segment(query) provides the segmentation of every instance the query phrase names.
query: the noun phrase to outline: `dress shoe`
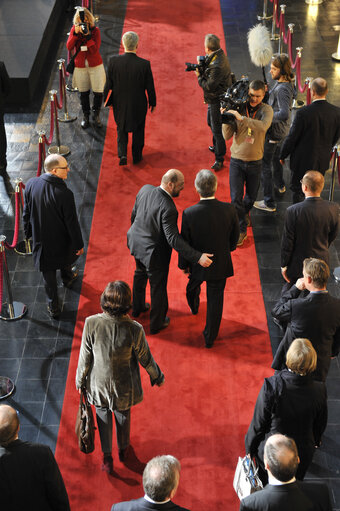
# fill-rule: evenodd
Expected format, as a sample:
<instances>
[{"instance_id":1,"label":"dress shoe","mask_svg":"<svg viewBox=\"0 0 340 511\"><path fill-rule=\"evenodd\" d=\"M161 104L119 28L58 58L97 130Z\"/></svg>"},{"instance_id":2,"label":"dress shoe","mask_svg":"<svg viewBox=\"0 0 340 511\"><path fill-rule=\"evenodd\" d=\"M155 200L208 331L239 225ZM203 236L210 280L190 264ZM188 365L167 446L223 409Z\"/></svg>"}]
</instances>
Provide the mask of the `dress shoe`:
<instances>
[{"instance_id":1,"label":"dress shoe","mask_svg":"<svg viewBox=\"0 0 340 511\"><path fill-rule=\"evenodd\" d=\"M209 146L209 150L214 153L215 151L215 150L214 146Z\"/></svg>"},{"instance_id":2,"label":"dress shoe","mask_svg":"<svg viewBox=\"0 0 340 511\"><path fill-rule=\"evenodd\" d=\"M216 171L221 170L223 166L223 162L219 161L215 161L213 165L212 164L211 169L216 170Z\"/></svg>"},{"instance_id":3,"label":"dress shoe","mask_svg":"<svg viewBox=\"0 0 340 511\"><path fill-rule=\"evenodd\" d=\"M155 330L150 330L151 335L152 334L156 334L160 331L168 327L170 322L170 318L166 316L162 326Z\"/></svg>"},{"instance_id":4,"label":"dress shoe","mask_svg":"<svg viewBox=\"0 0 340 511\"><path fill-rule=\"evenodd\" d=\"M81 122L81 126L83 129L87 129L90 125L89 119L89 115L84 115L83 120Z\"/></svg>"},{"instance_id":5,"label":"dress shoe","mask_svg":"<svg viewBox=\"0 0 340 511\"><path fill-rule=\"evenodd\" d=\"M140 317L138 316L142 313L144 313L150 310L150 304L146 302L145 304L145 308L142 310L138 312L134 311L132 311L132 316L135 318Z\"/></svg>"},{"instance_id":6,"label":"dress shoe","mask_svg":"<svg viewBox=\"0 0 340 511\"><path fill-rule=\"evenodd\" d=\"M54 308L48 305L47 308L49 314L52 319L59 319L61 312L60 308L58 307Z\"/></svg>"},{"instance_id":7,"label":"dress shoe","mask_svg":"<svg viewBox=\"0 0 340 511\"><path fill-rule=\"evenodd\" d=\"M93 113L94 119L93 117L94 124L96 128L101 128L102 126L102 124L100 118L100 111L94 110Z\"/></svg>"},{"instance_id":8,"label":"dress shoe","mask_svg":"<svg viewBox=\"0 0 340 511\"><path fill-rule=\"evenodd\" d=\"M213 343L214 342L210 343L205 342L205 346L207 349L211 349L213 347Z\"/></svg>"},{"instance_id":9,"label":"dress shoe","mask_svg":"<svg viewBox=\"0 0 340 511\"><path fill-rule=\"evenodd\" d=\"M79 273L78 269L76 267L72 268L73 272L73 273L69 280L63 282L64 287L69 288L71 288L73 284L78 277Z\"/></svg>"},{"instance_id":10,"label":"dress shoe","mask_svg":"<svg viewBox=\"0 0 340 511\"><path fill-rule=\"evenodd\" d=\"M110 475L114 474L113 473L113 459L111 455L104 455L103 461L101 469Z\"/></svg>"},{"instance_id":11,"label":"dress shoe","mask_svg":"<svg viewBox=\"0 0 340 511\"><path fill-rule=\"evenodd\" d=\"M239 239L237 243L237 246L242 246L244 242L247 238L247 233L246 231L244 232L240 232Z\"/></svg>"},{"instance_id":12,"label":"dress shoe","mask_svg":"<svg viewBox=\"0 0 340 511\"><path fill-rule=\"evenodd\" d=\"M127 165L127 157L125 156L121 156L120 159L119 164L120 166Z\"/></svg>"}]
</instances>

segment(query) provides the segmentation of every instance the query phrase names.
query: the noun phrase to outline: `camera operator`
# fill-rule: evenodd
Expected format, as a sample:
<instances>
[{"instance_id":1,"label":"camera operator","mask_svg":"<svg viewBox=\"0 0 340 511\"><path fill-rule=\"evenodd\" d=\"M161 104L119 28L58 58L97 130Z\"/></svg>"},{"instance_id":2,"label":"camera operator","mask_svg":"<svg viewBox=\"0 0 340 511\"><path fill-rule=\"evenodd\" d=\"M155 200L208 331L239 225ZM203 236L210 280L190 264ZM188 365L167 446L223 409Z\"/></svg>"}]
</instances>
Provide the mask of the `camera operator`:
<instances>
[{"instance_id":1,"label":"camera operator","mask_svg":"<svg viewBox=\"0 0 340 511\"><path fill-rule=\"evenodd\" d=\"M74 61L75 65L73 76L72 86L77 88L80 93L80 99L83 112L83 118L81 125L83 129L87 129L90 125L89 121L90 115L90 88L94 94L93 106L94 122L96 127L101 127L101 123L99 115L102 103L103 93L106 77L102 59L99 50L101 42L100 30L95 25L95 19L91 12L86 8L78 8L73 19L73 25L67 43L67 49L70 51L75 50L76 54Z\"/></svg>"},{"instance_id":2,"label":"camera operator","mask_svg":"<svg viewBox=\"0 0 340 511\"><path fill-rule=\"evenodd\" d=\"M249 86L249 99L245 104L240 107L240 112L233 110L228 110L228 113L234 115L236 122L223 124L223 136L227 140L233 136L233 142L231 146L231 154L229 175L231 199L237 211L240 225L240 237L237 245L241 246L247 237L247 227L250 223L249 218L249 213L255 201L259 187L261 174L265 135L272 122L273 114L272 107L262 102L265 95L265 83L259 80L253 80Z\"/></svg>"},{"instance_id":3,"label":"camera operator","mask_svg":"<svg viewBox=\"0 0 340 511\"><path fill-rule=\"evenodd\" d=\"M215 163L210 167L214 170L219 170L222 168L226 149L225 141L222 134L222 123L220 109L220 97L232 83L230 65L227 57L220 47L220 40L216 35L210 34L205 35L205 45L206 59L203 68L199 68L195 72L198 78L198 84L202 87L204 94L204 100L208 105L207 121L208 125L211 129L213 137L213 145L208 148L215 153Z\"/></svg>"}]
</instances>

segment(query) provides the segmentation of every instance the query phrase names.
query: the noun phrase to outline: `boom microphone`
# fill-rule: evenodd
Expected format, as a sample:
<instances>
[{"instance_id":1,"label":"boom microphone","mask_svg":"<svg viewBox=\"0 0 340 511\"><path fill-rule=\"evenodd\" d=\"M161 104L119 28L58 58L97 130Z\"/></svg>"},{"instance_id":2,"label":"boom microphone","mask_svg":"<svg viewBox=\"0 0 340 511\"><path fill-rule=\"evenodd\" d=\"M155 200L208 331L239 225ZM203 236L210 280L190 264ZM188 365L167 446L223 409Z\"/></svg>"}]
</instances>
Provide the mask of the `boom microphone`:
<instances>
[{"instance_id":1,"label":"boom microphone","mask_svg":"<svg viewBox=\"0 0 340 511\"><path fill-rule=\"evenodd\" d=\"M263 24L258 24L248 31L248 47L250 55L251 60L255 66L262 67L264 82L267 84L264 67L270 63L273 53L272 47L270 39L270 35L269 31Z\"/></svg>"}]
</instances>

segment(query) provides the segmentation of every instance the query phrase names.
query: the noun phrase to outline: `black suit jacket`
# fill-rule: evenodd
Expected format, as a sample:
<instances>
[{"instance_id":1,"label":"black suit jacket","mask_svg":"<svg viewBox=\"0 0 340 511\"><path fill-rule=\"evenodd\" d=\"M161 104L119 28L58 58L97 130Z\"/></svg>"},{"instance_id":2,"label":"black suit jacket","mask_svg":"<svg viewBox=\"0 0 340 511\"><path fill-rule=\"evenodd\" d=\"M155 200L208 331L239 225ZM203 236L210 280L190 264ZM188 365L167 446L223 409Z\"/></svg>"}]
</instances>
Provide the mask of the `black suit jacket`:
<instances>
[{"instance_id":1,"label":"black suit jacket","mask_svg":"<svg viewBox=\"0 0 340 511\"><path fill-rule=\"evenodd\" d=\"M51 450L48 446L16 440L6 447L0 447L0 495L1 509L8 511L15 511L19 510L32 511L69 511L70 509L68 498L64 483L57 464Z\"/></svg>"},{"instance_id":2,"label":"black suit jacket","mask_svg":"<svg viewBox=\"0 0 340 511\"><path fill-rule=\"evenodd\" d=\"M3 112L5 98L7 97L10 91L11 86L10 85L10 79L5 66L4 62L0 61L0 112Z\"/></svg>"},{"instance_id":3,"label":"black suit jacket","mask_svg":"<svg viewBox=\"0 0 340 511\"><path fill-rule=\"evenodd\" d=\"M300 293L299 289L294 285L284 294L274 307L271 314L280 321L288 324L286 332L278 348L273 361L272 368L277 369L283 369L285 365L286 354L290 345L295 338L306 338L311 341L317 353L318 358L316 371L313 374L314 378L321 381L325 381L329 369L331 356L337 356L340 349L340 299L333 297L328 293L310 293L304 297L299 297Z\"/></svg>"},{"instance_id":4,"label":"black suit jacket","mask_svg":"<svg viewBox=\"0 0 340 511\"><path fill-rule=\"evenodd\" d=\"M164 504L158 504L152 503L143 498L138 499L119 503L112 505L111 511L151 511L155 510L166 511L190 511L185 508L179 506L170 501Z\"/></svg>"},{"instance_id":5,"label":"black suit jacket","mask_svg":"<svg viewBox=\"0 0 340 511\"><path fill-rule=\"evenodd\" d=\"M184 210L182 218L181 236L193 247L201 252L214 253L213 262L210 267L204 268L197 264L192 264L179 254L179 268L184 269L190 267L192 276L200 280L212 280L223 279L233 275L233 266L230 252L235 250L239 235L239 224L236 210L233 205L222 202L216 199L210 199L206 200L201 200L196 204Z\"/></svg>"},{"instance_id":6,"label":"black suit jacket","mask_svg":"<svg viewBox=\"0 0 340 511\"><path fill-rule=\"evenodd\" d=\"M319 197L306 198L303 202L287 207L281 245L281 267L287 266L287 274L293 284L300 277L302 277L303 265L303 259L310 257L314 257L323 260L329 265L329 246L336 237L339 229L339 207L336 203L323 200Z\"/></svg>"},{"instance_id":7,"label":"black suit jacket","mask_svg":"<svg viewBox=\"0 0 340 511\"><path fill-rule=\"evenodd\" d=\"M243 499L240 504L240 511L332 511L332 506L327 485L320 483L296 482L288 484L276 486L268 484L265 488Z\"/></svg>"},{"instance_id":8,"label":"black suit jacket","mask_svg":"<svg viewBox=\"0 0 340 511\"><path fill-rule=\"evenodd\" d=\"M104 91L104 98L105 100L110 89L112 94L107 104L112 105L115 120L118 127L126 131L134 131L140 124L144 122L147 111L147 106L156 106L156 97L152 72L149 61L139 57L134 53L126 53L110 58L107 70L107 79ZM148 101L145 92L147 90Z\"/></svg>"},{"instance_id":9,"label":"black suit jacket","mask_svg":"<svg viewBox=\"0 0 340 511\"><path fill-rule=\"evenodd\" d=\"M144 185L138 193L135 202L131 217L131 226L127 234L128 246L132 255L146 266L146 268L161 269L166 269L170 261L172 248L179 252L187 259L193 263L197 262L201 256L201 252L191 248L187 242L180 236L177 225L178 212L171 196L161 188L150 185Z\"/></svg>"},{"instance_id":10,"label":"black suit jacket","mask_svg":"<svg viewBox=\"0 0 340 511\"><path fill-rule=\"evenodd\" d=\"M280 155L280 159L284 159L290 154L290 167L292 171L301 177L309 170L317 170L324 174L329 167L331 152L333 147L337 142L340 136L340 108L329 103L325 100L318 100L298 110L288 135L283 144Z\"/></svg>"},{"instance_id":11,"label":"black suit jacket","mask_svg":"<svg viewBox=\"0 0 340 511\"><path fill-rule=\"evenodd\" d=\"M72 191L68 189L64 180L47 173L27 181L25 192L25 203L23 217L25 234L27 238L33 237L33 256L36 267L42 271L63 268L73 263L77 258L76 253L84 245L78 220Z\"/></svg>"}]
</instances>

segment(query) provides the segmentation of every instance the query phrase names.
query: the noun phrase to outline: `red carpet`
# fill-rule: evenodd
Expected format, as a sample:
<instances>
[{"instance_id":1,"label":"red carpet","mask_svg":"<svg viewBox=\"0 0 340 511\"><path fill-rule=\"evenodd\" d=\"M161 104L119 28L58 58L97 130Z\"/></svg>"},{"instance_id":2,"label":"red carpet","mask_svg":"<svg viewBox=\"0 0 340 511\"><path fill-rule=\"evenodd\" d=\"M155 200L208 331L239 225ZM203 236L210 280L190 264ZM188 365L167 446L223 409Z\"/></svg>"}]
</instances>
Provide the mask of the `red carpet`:
<instances>
[{"instance_id":1,"label":"red carpet","mask_svg":"<svg viewBox=\"0 0 340 511\"><path fill-rule=\"evenodd\" d=\"M143 371L144 401L132 410L131 443L134 449L126 465L121 464L114 448L115 477L110 477L100 471L101 457L99 437L94 454L86 455L79 453L73 428L79 399L74 384L81 333L85 317L99 311L99 297L108 280L123 279L132 284L134 264L126 246L126 234L136 193L144 183L159 184L163 172L172 167L178 168L185 173L186 186L176 203L179 211L198 200L193 185L196 172L202 168L209 168L213 161L209 151L210 133L206 123L206 108L194 73L185 73L184 61L195 62L196 55L204 53L203 40L205 34L211 32L223 36L219 0L202 1L184 2L179 0L151 2L133 0L128 5L124 30L135 30L140 36L139 55L151 60L158 99L156 111L147 117L145 159L138 166L118 167L114 125L111 112L107 133L75 334L56 453L68 490L73 510L109 510L112 503L142 496L141 474L144 464L155 455L170 453L178 457L182 465L181 481L175 502L195 511L238 509L238 500L231 485L238 455L244 453L244 436L251 417L255 400L264 377L270 374L271 353L253 239L248 228L248 240L233 255L235 276L227 282L224 312L219 336L212 350L205 350L202 333L206 308L204 288L199 316L192 316L185 300L186 277L177 269L177 253L173 254L168 285L171 323L169 328L156 336L149 336L148 317L142 319L153 355L165 374L166 382L162 388L150 388L148 375ZM218 199L229 200L227 168L218 173L219 182Z\"/></svg>"}]
</instances>

